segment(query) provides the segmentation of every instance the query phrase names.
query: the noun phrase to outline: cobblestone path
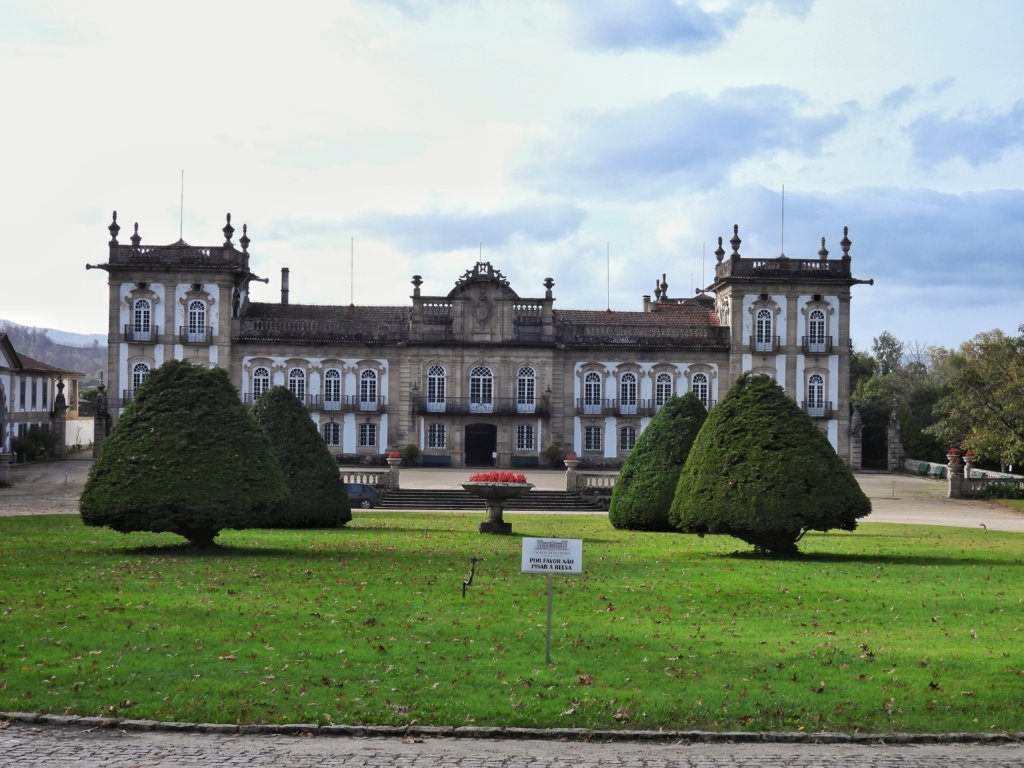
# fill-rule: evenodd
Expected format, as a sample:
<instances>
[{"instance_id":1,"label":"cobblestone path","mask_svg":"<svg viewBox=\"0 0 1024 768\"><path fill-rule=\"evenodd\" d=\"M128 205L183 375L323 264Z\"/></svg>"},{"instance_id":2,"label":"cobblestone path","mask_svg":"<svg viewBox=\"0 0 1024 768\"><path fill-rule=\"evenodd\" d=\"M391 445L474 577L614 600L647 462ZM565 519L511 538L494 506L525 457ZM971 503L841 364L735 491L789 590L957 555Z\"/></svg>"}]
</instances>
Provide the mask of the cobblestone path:
<instances>
[{"instance_id":1,"label":"cobblestone path","mask_svg":"<svg viewBox=\"0 0 1024 768\"><path fill-rule=\"evenodd\" d=\"M746 768L1019 768L1024 765L1024 745L881 745L699 744L681 745L444 739L409 740L378 738L351 738L197 734L193 733L94 731L72 728L11 725L0 731L0 766L24 768L160 768L198 766L285 766L292 768L339 766L362 766L366 768L688 768L741 767Z\"/></svg>"}]
</instances>

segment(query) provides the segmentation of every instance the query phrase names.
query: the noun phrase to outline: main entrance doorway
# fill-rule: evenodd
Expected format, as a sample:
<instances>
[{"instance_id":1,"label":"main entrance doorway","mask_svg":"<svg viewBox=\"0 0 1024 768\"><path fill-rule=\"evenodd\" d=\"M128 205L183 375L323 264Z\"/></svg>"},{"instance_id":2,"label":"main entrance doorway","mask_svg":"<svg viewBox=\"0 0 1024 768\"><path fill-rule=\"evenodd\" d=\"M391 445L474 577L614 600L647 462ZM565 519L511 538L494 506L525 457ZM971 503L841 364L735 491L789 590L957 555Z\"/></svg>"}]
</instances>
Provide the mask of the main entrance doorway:
<instances>
[{"instance_id":1,"label":"main entrance doorway","mask_svg":"<svg viewBox=\"0 0 1024 768\"><path fill-rule=\"evenodd\" d=\"M495 453L497 449L497 426L489 424L468 424L465 428L465 466L495 466Z\"/></svg>"}]
</instances>

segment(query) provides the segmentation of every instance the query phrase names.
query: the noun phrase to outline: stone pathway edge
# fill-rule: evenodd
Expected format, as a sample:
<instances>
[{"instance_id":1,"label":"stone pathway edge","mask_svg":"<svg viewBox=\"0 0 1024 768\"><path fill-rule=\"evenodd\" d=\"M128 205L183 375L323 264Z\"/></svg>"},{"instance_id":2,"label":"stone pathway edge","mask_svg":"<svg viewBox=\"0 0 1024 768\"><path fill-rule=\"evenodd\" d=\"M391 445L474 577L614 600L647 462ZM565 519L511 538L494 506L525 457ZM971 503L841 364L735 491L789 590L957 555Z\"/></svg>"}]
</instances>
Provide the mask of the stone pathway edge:
<instances>
[{"instance_id":1,"label":"stone pathway edge","mask_svg":"<svg viewBox=\"0 0 1024 768\"><path fill-rule=\"evenodd\" d=\"M1001 744L1024 743L1024 733L883 733L793 732L725 732L689 730L596 730L576 728L537 728L458 726L393 726L321 725L300 723L282 724L241 724L191 723L18 712L0 712L0 722L93 729L206 733L228 735L290 735L336 737L394 737L587 741L604 742L625 741L651 743L796 743L819 744Z\"/></svg>"}]
</instances>

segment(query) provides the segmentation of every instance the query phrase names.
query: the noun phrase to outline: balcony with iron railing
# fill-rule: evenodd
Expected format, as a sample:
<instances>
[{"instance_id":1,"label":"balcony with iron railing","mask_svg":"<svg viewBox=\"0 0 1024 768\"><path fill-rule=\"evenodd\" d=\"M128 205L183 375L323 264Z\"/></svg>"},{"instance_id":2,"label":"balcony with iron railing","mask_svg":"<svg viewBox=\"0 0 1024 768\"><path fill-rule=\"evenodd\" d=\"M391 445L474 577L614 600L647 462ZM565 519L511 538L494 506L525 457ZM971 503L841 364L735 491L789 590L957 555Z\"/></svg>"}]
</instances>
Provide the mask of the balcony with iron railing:
<instances>
[{"instance_id":1,"label":"balcony with iron railing","mask_svg":"<svg viewBox=\"0 0 1024 768\"><path fill-rule=\"evenodd\" d=\"M766 337L750 337L748 341L749 347L749 351L753 354L761 354L774 353L778 352L780 345L780 336Z\"/></svg>"},{"instance_id":2,"label":"balcony with iron railing","mask_svg":"<svg viewBox=\"0 0 1024 768\"><path fill-rule=\"evenodd\" d=\"M480 398L450 398L429 400L423 396L413 401L413 409L415 414L477 415L510 416L530 416L549 417L551 408L546 400L522 401L512 397L484 399Z\"/></svg>"},{"instance_id":3,"label":"balcony with iron railing","mask_svg":"<svg viewBox=\"0 0 1024 768\"><path fill-rule=\"evenodd\" d=\"M804 354L831 354L833 347L833 341L831 336L801 336L802 346L802 350Z\"/></svg>"},{"instance_id":4,"label":"balcony with iron railing","mask_svg":"<svg viewBox=\"0 0 1024 768\"><path fill-rule=\"evenodd\" d=\"M212 340L212 327L208 326L199 327L189 326L179 326L178 343L185 344L192 344L209 345Z\"/></svg>"},{"instance_id":5,"label":"balcony with iron railing","mask_svg":"<svg viewBox=\"0 0 1024 768\"><path fill-rule=\"evenodd\" d=\"M322 395L307 394L302 396L296 396L307 410L314 411L348 413L352 412L357 413L387 413L387 402L385 397L381 397L376 400L363 400L358 396L342 396L326 398ZM242 398L245 406L252 406L260 398L250 393L245 393Z\"/></svg>"},{"instance_id":6,"label":"balcony with iron railing","mask_svg":"<svg viewBox=\"0 0 1024 768\"><path fill-rule=\"evenodd\" d=\"M802 401L801 406L805 413L812 418L821 419L829 419L835 417L832 401L814 401Z\"/></svg>"},{"instance_id":7,"label":"balcony with iron railing","mask_svg":"<svg viewBox=\"0 0 1024 768\"><path fill-rule=\"evenodd\" d=\"M615 398L596 400L588 398L576 398L576 415L627 415L652 416L660 406L656 405L654 399L615 399Z\"/></svg>"},{"instance_id":8,"label":"balcony with iron railing","mask_svg":"<svg viewBox=\"0 0 1024 768\"><path fill-rule=\"evenodd\" d=\"M122 341L132 343L159 343L159 327L155 326L151 326L144 328L130 324L124 326Z\"/></svg>"}]
</instances>

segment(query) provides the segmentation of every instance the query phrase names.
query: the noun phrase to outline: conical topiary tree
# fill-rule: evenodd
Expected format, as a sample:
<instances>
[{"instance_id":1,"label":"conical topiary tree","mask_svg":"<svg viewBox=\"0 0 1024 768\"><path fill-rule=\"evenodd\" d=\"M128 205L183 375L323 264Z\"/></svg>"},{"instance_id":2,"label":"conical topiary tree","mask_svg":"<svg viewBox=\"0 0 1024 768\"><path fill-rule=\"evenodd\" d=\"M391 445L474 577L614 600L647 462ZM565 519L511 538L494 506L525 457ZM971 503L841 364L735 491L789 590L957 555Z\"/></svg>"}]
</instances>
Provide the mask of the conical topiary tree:
<instances>
[{"instance_id":1,"label":"conical topiary tree","mask_svg":"<svg viewBox=\"0 0 1024 768\"><path fill-rule=\"evenodd\" d=\"M705 408L691 391L681 397L673 396L661 407L639 437L614 486L609 511L610 520L614 527L637 530L661 531L674 530L669 522L669 512L675 493L679 475L689 453L693 442L707 416Z\"/></svg>"},{"instance_id":2,"label":"conical topiary tree","mask_svg":"<svg viewBox=\"0 0 1024 768\"><path fill-rule=\"evenodd\" d=\"M352 519L345 489L340 477L339 469L306 410L295 396L286 387L278 386L270 389L259 398L254 409L254 415L269 437L272 451L284 471L289 489L288 495L274 506L271 525L278 527L318 527L343 525Z\"/></svg>"},{"instance_id":3,"label":"conical topiary tree","mask_svg":"<svg viewBox=\"0 0 1024 768\"><path fill-rule=\"evenodd\" d=\"M180 361L170 361L153 371L119 419L92 468L80 499L80 512L86 525L108 526L120 532L145 531L178 533L198 546L210 546L220 530L268 526L273 505L286 494L285 478L271 452L268 438L242 404L224 369L207 369Z\"/></svg>"},{"instance_id":4,"label":"conical topiary tree","mask_svg":"<svg viewBox=\"0 0 1024 768\"><path fill-rule=\"evenodd\" d=\"M871 506L849 469L831 447L825 436L770 377L743 373L721 404L712 410L695 442L680 477L670 513L670 522L684 532L702 534L729 534L754 545L759 550L780 553L796 553L798 540L809 530L855 529L857 519L870 513Z\"/></svg>"}]
</instances>

